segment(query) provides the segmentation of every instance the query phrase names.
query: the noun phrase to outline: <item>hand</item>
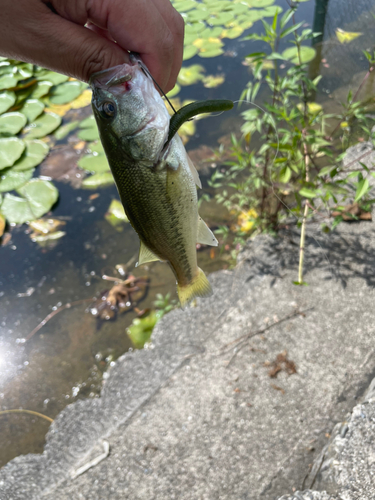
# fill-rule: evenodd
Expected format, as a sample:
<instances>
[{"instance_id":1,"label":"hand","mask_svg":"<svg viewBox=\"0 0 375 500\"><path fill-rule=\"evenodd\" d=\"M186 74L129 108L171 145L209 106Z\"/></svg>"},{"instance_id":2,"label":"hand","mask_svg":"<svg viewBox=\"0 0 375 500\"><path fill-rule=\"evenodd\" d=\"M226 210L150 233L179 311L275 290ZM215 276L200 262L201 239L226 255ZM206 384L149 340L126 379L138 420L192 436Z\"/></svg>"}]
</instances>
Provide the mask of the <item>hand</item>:
<instances>
[{"instance_id":1,"label":"hand","mask_svg":"<svg viewBox=\"0 0 375 500\"><path fill-rule=\"evenodd\" d=\"M182 62L184 23L181 17L172 6L169 0L50 0L2 0L0 22L0 55L37 64L87 82L91 74L129 61L127 50L138 52L154 78L166 93L173 88Z\"/></svg>"}]
</instances>

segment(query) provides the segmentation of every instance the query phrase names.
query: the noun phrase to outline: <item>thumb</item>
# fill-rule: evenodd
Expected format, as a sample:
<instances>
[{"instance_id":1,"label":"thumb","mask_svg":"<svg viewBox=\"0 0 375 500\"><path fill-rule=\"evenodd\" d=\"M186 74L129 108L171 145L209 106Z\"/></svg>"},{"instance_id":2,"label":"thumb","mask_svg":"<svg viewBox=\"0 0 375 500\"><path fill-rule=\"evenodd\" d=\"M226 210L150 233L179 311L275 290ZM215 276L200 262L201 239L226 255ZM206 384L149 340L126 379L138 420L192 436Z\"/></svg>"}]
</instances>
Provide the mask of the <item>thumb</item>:
<instances>
[{"instance_id":1,"label":"thumb","mask_svg":"<svg viewBox=\"0 0 375 500\"><path fill-rule=\"evenodd\" d=\"M10 25L8 33L4 34L5 43L0 44L5 56L31 62L55 71L60 72L87 82L93 73L121 64L129 62L128 52L123 50L116 43L96 32L81 25L70 21L54 13L44 4L38 4L38 8L34 10L33 18L21 20L17 27Z\"/></svg>"}]
</instances>

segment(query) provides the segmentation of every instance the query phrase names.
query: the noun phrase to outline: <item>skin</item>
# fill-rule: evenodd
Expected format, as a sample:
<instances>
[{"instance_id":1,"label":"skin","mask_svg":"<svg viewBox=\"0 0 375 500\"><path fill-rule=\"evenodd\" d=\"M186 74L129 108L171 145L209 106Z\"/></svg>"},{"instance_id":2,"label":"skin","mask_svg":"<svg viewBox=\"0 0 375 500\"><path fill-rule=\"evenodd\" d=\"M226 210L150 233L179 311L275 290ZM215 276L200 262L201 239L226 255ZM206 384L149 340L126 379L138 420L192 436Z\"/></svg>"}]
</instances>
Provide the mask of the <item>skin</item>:
<instances>
[{"instance_id":1,"label":"skin","mask_svg":"<svg viewBox=\"0 0 375 500\"><path fill-rule=\"evenodd\" d=\"M172 6L169 0L52 0L48 2L44 0L1 0L0 32L0 55L11 58L34 63L85 81L94 73L129 61L128 51L138 52L153 76L163 90L167 92L173 88L182 63L184 28L183 19Z\"/></svg>"}]
</instances>

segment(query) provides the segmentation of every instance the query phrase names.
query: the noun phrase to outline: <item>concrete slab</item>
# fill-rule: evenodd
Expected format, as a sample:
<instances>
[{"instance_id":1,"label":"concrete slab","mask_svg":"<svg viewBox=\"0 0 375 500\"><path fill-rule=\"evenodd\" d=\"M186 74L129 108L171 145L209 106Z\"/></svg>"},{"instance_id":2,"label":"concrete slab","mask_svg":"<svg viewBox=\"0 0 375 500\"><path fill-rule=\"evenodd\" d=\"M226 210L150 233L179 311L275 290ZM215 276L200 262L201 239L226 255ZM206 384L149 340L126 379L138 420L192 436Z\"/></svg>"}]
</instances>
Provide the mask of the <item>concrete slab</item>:
<instances>
[{"instance_id":1,"label":"concrete slab","mask_svg":"<svg viewBox=\"0 0 375 500\"><path fill-rule=\"evenodd\" d=\"M67 407L51 425L44 454L17 457L0 471L0 500L43 499L168 499L269 500L311 487L308 474L314 461L328 441L330 432L361 399L375 373L373 312L375 273L375 231L372 223L341 225L336 233L325 237L310 226L306 259L306 288L293 285L297 272L299 243L295 233L285 234L280 238L260 237L249 244L235 270L218 272L210 276L215 292L213 297L198 302L198 307L170 312L157 326L149 349L125 354L108 373L100 399L80 401ZM80 467L103 453L103 440L111 445L109 455L77 477ZM306 491L301 498L329 499L322 493Z\"/></svg>"}]
</instances>

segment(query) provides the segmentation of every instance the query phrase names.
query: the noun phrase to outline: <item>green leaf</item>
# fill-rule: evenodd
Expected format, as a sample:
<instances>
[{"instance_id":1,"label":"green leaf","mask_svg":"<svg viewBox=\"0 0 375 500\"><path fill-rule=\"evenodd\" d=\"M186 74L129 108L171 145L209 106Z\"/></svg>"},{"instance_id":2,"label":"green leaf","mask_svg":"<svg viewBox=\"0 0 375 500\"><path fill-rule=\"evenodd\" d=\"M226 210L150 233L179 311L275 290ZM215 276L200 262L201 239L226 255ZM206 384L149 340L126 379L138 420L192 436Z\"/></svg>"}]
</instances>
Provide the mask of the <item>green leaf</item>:
<instances>
[{"instance_id":1,"label":"green leaf","mask_svg":"<svg viewBox=\"0 0 375 500\"><path fill-rule=\"evenodd\" d=\"M37 99L28 99L20 110L21 113L24 114L29 122L33 122L38 116L40 116L43 111L45 107L44 103Z\"/></svg>"},{"instance_id":2,"label":"green leaf","mask_svg":"<svg viewBox=\"0 0 375 500\"><path fill-rule=\"evenodd\" d=\"M205 70L203 66L198 64L187 67L182 67L178 76L177 80L180 85L185 86L191 85L196 83L200 81L204 78L204 74Z\"/></svg>"},{"instance_id":3,"label":"green leaf","mask_svg":"<svg viewBox=\"0 0 375 500\"><path fill-rule=\"evenodd\" d=\"M27 221L31 221L39 218L49 211L56 202L58 198L58 192L52 183L38 179L32 179L18 190L22 197L12 195L8 193L5 196L1 208L2 212L10 223L23 223Z\"/></svg>"},{"instance_id":4,"label":"green leaf","mask_svg":"<svg viewBox=\"0 0 375 500\"><path fill-rule=\"evenodd\" d=\"M32 178L34 170L33 168L20 172L15 171L11 168L0 176L0 192L4 192L11 191L18 188L24 184Z\"/></svg>"},{"instance_id":5,"label":"green leaf","mask_svg":"<svg viewBox=\"0 0 375 500\"><path fill-rule=\"evenodd\" d=\"M291 170L288 166L284 166L280 171L279 178L280 182L284 183L288 183L292 175L292 171Z\"/></svg>"},{"instance_id":6,"label":"green leaf","mask_svg":"<svg viewBox=\"0 0 375 500\"><path fill-rule=\"evenodd\" d=\"M92 142L87 145L88 150L92 153L104 154L105 152L102 143L99 141L94 141L96 142Z\"/></svg>"},{"instance_id":7,"label":"green leaf","mask_svg":"<svg viewBox=\"0 0 375 500\"><path fill-rule=\"evenodd\" d=\"M60 125L62 120L61 117L54 113L44 113L38 118L30 124L28 128L27 139L33 139L42 138L51 133Z\"/></svg>"},{"instance_id":8,"label":"green leaf","mask_svg":"<svg viewBox=\"0 0 375 500\"><path fill-rule=\"evenodd\" d=\"M215 88L224 83L225 79L225 75L223 74L221 75L209 75L203 78L203 83L204 87L209 88Z\"/></svg>"},{"instance_id":9,"label":"green leaf","mask_svg":"<svg viewBox=\"0 0 375 500\"><path fill-rule=\"evenodd\" d=\"M13 106L16 100L16 96L14 92L10 91L7 91L0 93L0 114L6 112L9 108Z\"/></svg>"},{"instance_id":10,"label":"green leaf","mask_svg":"<svg viewBox=\"0 0 375 500\"><path fill-rule=\"evenodd\" d=\"M167 95L169 99L170 98L174 97L180 92L181 88L179 84L175 84L174 88L169 92L165 95Z\"/></svg>"},{"instance_id":11,"label":"green leaf","mask_svg":"<svg viewBox=\"0 0 375 500\"><path fill-rule=\"evenodd\" d=\"M37 82L36 86L33 90L30 97L33 99L38 99L48 94L53 85L50 81L39 81L41 82Z\"/></svg>"},{"instance_id":12,"label":"green leaf","mask_svg":"<svg viewBox=\"0 0 375 500\"><path fill-rule=\"evenodd\" d=\"M0 139L0 171L4 168L12 166L21 156L25 148L25 142L15 137L11 137L13 138L8 138Z\"/></svg>"},{"instance_id":13,"label":"green leaf","mask_svg":"<svg viewBox=\"0 0 375 500\"><path fill-rule=\"evenodd\" d=\"M66 104L72 101L78 97L82 92L84 88L81 82L75 81L69 81L56 86L51 91L49 100L54 104Z\"/></svg>"},{"instance_id":14,"label":"green leaf","mask_svg":"<svg viewBox=\"0 0 375 500\"><path fill-rule=\"evenodd\" d=\"M43 68L39 68L36 72L36 76L38 80L43 80L51 82L54 85L58 85L67 81L68 81L69 77L65 75L55 72L47 70Z\"/></svg>"},{"instance_id":15,"label":"green leaf","mask_svg":"<svg viewBox=\"0 0 375 500\"><path fill-rule=\"evenodd\" d=\"M184 47L183 56L183 60L185 61L192 58L193 57L198 53L199 49L193 45L188 46Z\"/></svg>"},{"instance_id":16,"label":"green leaf","mask_svg":"<svg viewBox=\"0 0 375 500\"><path fill-rule=\"evenodd\" d=\"M190 10L195 8L196 6L196 2L192 0L186 0L179 2L175 2L174 5L175 9L180 13L187 12Z\"/></svg>"},{"instance_id":17,"label":"green leaf","mask_svg":"<svg viewBox=\"0 0 375 500\"><path fill-rule=\"evenodd\" d=\"M19 79L12 74L6 74L2 76L0 76L0 90L7 89L11 89L17 86L18 80Z\"/></svg>"},{"instance_id":18,"label":"green leaf","mask_svg":"<svg viewBox=\"0 0 375 500\"><path fill-rule=\"evenodd\" d=\"M363 179L358 183L355 198L355 202L359 201L368 191L369 189L369 182L367 178L365 179Z\"/></svg>"},{"instance_id":19,"label":"green leaf","mask_svg":"<svg viewBox=\"0 0 375 500\"><path fill-rule=\"evenodd\" d=\"M251 3L252 7L258 7L258 8L262 7L266 7L271 5L274 4L274 0L251 0Z\"/></svg>"},{"instance_id":20,"label":"green leaf","mask_svg":"<svg viewBox=\"0 0 375 500\"><path fill-rule=\"evenodd\" d=\"M198 55L202 58L207 58L216 57L223 54L225 52L220 48L211 48L213 49L202 51L200 51Z\"/></svg>"},{"instance_id":21,"label":"green leaf","mask_svg":"<svg viewBox=\"0 0 375 500\"><path fill-rule=\"evenodd\" d=\"M80 130L78 133L78 137L83 140L88 141L93 141L99 139L99 133L95 119L93 115L90 115L90 116L82 121L79 126Z\"/></svg>"},{"instance_id":22,"label":"green leaf","mask_svg":"<svg viewBox=\"0 0 375 500\"><path fill-rule=\"evenodd\" d=\"M207 21L208 24L214 26L220 25L224 25L231 21L234 17L234 15L230 12L222 12L217 15L217 16L208 18Z\"/></svg>"},{"instance_id":23,"label":"green leaf","mask_svg":"<svg viewBox=\"0 0 375 500\"><path fill-rule=\"evenodd\" d=\"M13 136L20 132L26 124L27 120L25 116L22 113L16 112L3 113L5 114L0 115L0 136L6 137Z\"/></svg>"},{"instance_id":24,"label":"green leaf","mask_svg":"<svg viewBox=\"0 0 375 500\"><path fill-rule=\"evenodd\" d=\"M79 122L80 121L77 120L70 122L60 127L55 131L54 135L55 137L58 141L63 139L72 131L78 126Z\"/></svg>"},{"instance_id":25,"label":"green leaf","mask_svg":"<svg viewBox=\"0 0 375 500\"><path fill-rule=\"evenodd\" d=\"M12 169L14 171L23 171L35 167L41 163L49 152L49 146L45 143L39 140L25 140L26 148L21 157L18 161L16 161Z\"/></svg>"},{"instance_id":26,"label":"green leaf","mask_svg":"<svg viewBox=\"0 0 375 500\"><path fill-rule=\"evenodd\" d=\"M82 157L78 162L78 166L83 169L90 172L96 173L100 173L105 172L110 170L110 168L105 154L96 154L94 155L87 155Z\"/></svg>"},{"instance_id":27,"label":"green leaf","mask_svg":"<svg viewBox=\"0 0 375 500\"><path fill-rule=\"evenodd\" d=\"M299 193L302 197L307 198L315 198L317 195L318 194L316 190L312 190L307 188L303 188L299 190Z\"/></svg>"},{"instance_id":28,"label":"green leaf","mask_svg":"<svg viewBox=\"0 0 375 500\"><path fill-rule=\"evenodd\" d=\"M103 187L108 186L114 184L114 180L112 175L111 172L102 172L104 173L99 173L91 176L83 180L82 185L83 188L91 189L95 189L99 187Z\"/></svg>"},{"instance_id":29,"label":"green leaf","mask_svg":"<svg viewBox=\"0 0 375 500\"><path fill-rule=\"evenodd\" d=\"M308 62L314 59L316 52L314 48L306 46L301 46L300 51L301 63L303 64ZM298 50L296 46L284 50L282 54L285 58L289 60L294 64L299 64L299 59Z\"/></svg>"},{"instance_id":30,"label":"green leaf","mask_svg":"<svg viewBox=\"0 0 375 500\"><path fill-rule=\"evenodd\" d=\"M133 321L131 326L126 330L128 335L133 343L134 347L140 349L144 347L144 344L150 340L152 332L156 324L163 315L162 311L156 311L152 310L148 316L141 318L135 318Z\"/></svg>"},{"instance_id":31,"label":"green leaf","mask_svg":"<svg viewBox=\"0 0 375 500\"><path fill-rule=\"evenodd\" d=\"M122 204L119 200L113 199L110 205L106 214L105 215L105 219L114 227L118 227L124 223L128 223L129 221L127 217Z\"/></svg>"}]
</instances>

